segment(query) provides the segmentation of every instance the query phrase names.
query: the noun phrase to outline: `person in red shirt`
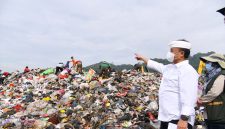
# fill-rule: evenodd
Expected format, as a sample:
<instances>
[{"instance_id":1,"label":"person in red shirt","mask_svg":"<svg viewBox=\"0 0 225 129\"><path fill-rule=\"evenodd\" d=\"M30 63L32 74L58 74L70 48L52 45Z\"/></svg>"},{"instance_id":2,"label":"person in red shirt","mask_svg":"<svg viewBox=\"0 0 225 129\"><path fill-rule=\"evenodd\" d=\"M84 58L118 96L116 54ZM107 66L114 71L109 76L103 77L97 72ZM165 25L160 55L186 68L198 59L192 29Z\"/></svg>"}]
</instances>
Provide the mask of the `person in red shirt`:
<instances>
[{"instance_id":1,"label":"person in red shirt","mask_svg":"<svg viewBox=\"0 0 225 129\"><path fill-rule=\"evenodd\" d=\"M2 74L6 77L7 77L11 74L9 72L5 72Z\"/></svg>"},{"instance_id":2,"label":"person in red shirt","mask_svg":"<svg viewBox=\"0 0 225 129\"><path fill-rule=\"evenodd\" d=\"M30 72L30 70L28 66L26 66L24 70L24 73Z\"/></svg>"},{"instance_id":3,"label":"person in red shirt","mask_svg":"<svg viewBox=\"0 0 225 129\"><path fill-rule=\"evenodd\" d=\"M0 85L4 83L4 81L7 77L11 75L9 72L4 72L1 74L0 72Z\"/></svg>"}]
</instances>

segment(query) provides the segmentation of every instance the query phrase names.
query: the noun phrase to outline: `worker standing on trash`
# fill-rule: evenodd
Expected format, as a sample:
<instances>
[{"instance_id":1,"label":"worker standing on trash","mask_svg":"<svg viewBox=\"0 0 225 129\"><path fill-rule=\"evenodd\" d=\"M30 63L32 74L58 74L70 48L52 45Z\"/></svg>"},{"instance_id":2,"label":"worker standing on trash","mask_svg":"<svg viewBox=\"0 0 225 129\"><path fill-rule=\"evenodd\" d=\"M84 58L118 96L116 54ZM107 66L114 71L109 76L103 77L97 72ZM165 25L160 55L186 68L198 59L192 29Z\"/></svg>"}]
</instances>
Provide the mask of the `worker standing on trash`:
<instances>
[{"instance_id":1,"label":"worker standing on trash","mask_svg":"<svg viewBox=\"0 0 225 129\"><path fill-rule=\"evenodd\" d=\"M99 67L100 71L100 75L98 75L104 79L109 78L111 73L111 65L105 61L104 61L100 63Z\"/></svg>"},{"instance_id":2,"label":"worker standing on trash","mask_svg":"<svg viewBox=\"0 0 225 129\"><path fill-rule=\"evenodd\" d=\"M24 73L26 73L30 72L30 70L28 66L26 66L24 70Z\"/></svg>"},{"instance_id":3,"label":"worker standing on trash","mask_svg":"<svg viewBox=\"0 0 225 129\"><path fill-rule=\"evenodd\" d=\"M190 65L188 60L190 53L191 45L192 44L185 40L179 40L169 43L170 50L167 55L167 60L173 64L165 65L157 62L140 55L136 53L136 59L146 62L148 68L153 69L159 72L163 75L159 91L159 114L158 118L161 122L160 129L192 129L194 124L195 116L195 111L194 107L195 107L197 101L198 81L199 76L195 69Z\"/></svg>"},{"instance_id":4,"label":"worker standing on trash","mask_svg":"<svg viewBox=\"0 0 225 129\"><path fill-rule=\"evenodd\" d=\"M64 68L64 64L61 62L59 63L58 63L56 67L56 71L55 74L57 75L61 72L62 72Z\"/></svg>"},{"instance_id":5,"label":"worker standing on trash","mask_svg":"<svg viewBox=\"0 0 225 129\"><path fill-rule=\"evenodd\" d=\"M3 84L4 80L3 76L2 78L3 73L2 75L2 70L0 68L0 85Z\"/></svg>"},{"instance_id":6,"label":"worker standing on trash","mask_svg":"<svg viewBox=\"0 0 225 129\"><path fill-rule=\"evenodd\" d=\"M71 61L73 64L72 68L77 72L80 73L82 73L82 61L74 59L73 55L71 58Z\"/></svg>"}]
</instances>

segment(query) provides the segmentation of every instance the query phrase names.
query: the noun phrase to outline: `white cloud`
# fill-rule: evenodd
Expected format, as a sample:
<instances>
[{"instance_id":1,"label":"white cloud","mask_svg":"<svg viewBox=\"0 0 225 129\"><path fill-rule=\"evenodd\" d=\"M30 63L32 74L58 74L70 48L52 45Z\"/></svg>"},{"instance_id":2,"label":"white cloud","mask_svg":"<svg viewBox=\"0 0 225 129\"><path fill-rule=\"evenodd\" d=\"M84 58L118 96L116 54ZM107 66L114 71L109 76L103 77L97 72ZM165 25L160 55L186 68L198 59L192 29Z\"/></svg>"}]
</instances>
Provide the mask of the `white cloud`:
<instances>
[{"instance_id":1,"label":"white cloud","mask_svg":"<svg viewBox=\"0 0 225 129\"><path fill-rule=\"evenodd\" d=\"M2 0L0 4L0 69L12 70L20 69L27 65L31 67L47 67L54 66L59 62L69 60L71 54L83 61L85 66L91 64L104 60L118 64L130 63L132 64L136 62L133 57L134 52L142 53L152 58L157 57L163 58L168 49L167 45L170 41L182 38L185 38L193 43L193 53L211 51L211 50L222 53L225 47L225 33L222 15L216 12L216 10L222 8L225 4L224 0L218 0L214 1L206 0L178 0L170 1L154 0L152 1L146 0L65 0L67 1L58 0Z\"/></svg>"}]
</instances>

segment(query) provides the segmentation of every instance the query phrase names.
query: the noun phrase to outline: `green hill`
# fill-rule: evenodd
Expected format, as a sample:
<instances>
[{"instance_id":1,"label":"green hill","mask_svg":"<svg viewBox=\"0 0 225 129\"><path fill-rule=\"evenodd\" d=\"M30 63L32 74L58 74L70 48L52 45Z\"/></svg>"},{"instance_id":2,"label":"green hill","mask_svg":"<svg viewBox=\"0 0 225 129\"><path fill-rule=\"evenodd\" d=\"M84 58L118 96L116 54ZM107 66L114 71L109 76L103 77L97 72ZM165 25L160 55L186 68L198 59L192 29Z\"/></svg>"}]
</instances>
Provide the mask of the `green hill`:
<instances>
[{"instance_id":1,"label":"green hill","mask_svg":"<svg viewBox=\"0 0 225 129\"><path fill-rule=\"evenodd\" d=\"M133 65L129 64L116 65L109 63L111 65L112 69L116 70L117 71L121 71L125 69L129 70L133 68ZM84 70L87 71L91 68L94 69L98 74L100 71L99 67L101 63L101 62L85 67Z\"/></svg>"},{"instance_id":2,"label":"green hill","mask_svg":"<svg viewBox=\"0 0 225 129\"><path fill-rule=\"evenodd\" d=\"M207 53L198 53L194 55L189 58L190 63L197 71L197 69L199 65L200 57L207 56L215 52L209 52ZM116 65L112 64L111 63L112 68L116 70L116 71L120 71L125 69L129 70L133 68L133 65L129 64ZM91 68L95 70L96 72L100 72L99 67L99 66L101 62L85 67L84 70L86 70L86 71ZM154 60L161 63L165 64L169 64L169 62L165 59L154 58L153 60Z\"/></svg>"}]
</instances>

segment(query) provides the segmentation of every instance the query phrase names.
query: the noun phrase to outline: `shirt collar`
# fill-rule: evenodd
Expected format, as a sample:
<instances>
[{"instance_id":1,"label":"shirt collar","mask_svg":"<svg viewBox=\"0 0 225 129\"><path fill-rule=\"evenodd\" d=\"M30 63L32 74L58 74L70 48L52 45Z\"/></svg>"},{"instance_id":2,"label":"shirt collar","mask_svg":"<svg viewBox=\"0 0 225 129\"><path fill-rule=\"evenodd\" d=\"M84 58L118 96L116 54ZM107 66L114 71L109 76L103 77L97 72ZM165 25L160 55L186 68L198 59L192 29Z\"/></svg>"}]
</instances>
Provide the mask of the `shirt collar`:
<instances>
[{"instance_id":1,"label":"shirt collar","mask_svg":"<svg viewBox=\"0 0 225 129\"><path fill-rule=\"evenodd\" d=\"M182 65L186 65L190 63L189 62L188 60L183 60L185 61L180 62L174 65L178 68L182 66Z\"/></svg>"}]
</instances>

